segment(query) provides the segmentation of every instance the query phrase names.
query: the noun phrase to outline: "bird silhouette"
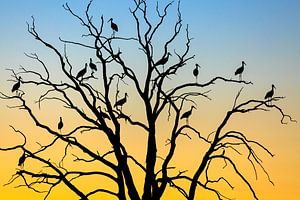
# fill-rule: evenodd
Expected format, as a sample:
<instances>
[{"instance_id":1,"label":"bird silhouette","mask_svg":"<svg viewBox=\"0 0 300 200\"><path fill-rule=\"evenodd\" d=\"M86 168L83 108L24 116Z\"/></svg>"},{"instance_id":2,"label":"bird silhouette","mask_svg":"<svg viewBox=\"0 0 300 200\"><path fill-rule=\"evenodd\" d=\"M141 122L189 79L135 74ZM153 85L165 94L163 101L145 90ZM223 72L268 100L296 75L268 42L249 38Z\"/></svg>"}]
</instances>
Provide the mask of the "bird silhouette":
<instances>
[{"instance_id":1,"label":"bird silhouette","mask_svg":"<svg viewBox=\"0 0 300 200\"><path fill-rule=\"evenodd\" d=\"M158 61L157 62L155 65L158 65L156 66L161 65L162 65L166 64L169 58L169 57L171 54L169 51L166 56L162 58Z\"/></svg>"},{"instance_id":2,"label":"bird silhouette","mask_svg":"<svg viewBox=\"0 0 300 200\"><path fill-rule=\"evenodd\" d=\"M164 71L164 65L168 62L169 58L169 56L172 54L169 52L168 51L167 55L156 62L155 66L162 65L163 65L163 73Z\"/></svg>"},{"instance_id":3,"label":"bird silhouette","mask_svg":"<svg viewBox=\"0 0 300 200\"><path fill-rule=\"evenodd\" d=\"M92 61L92 58L90 58L90 60L89 67L90 67L92 71L97 71L97 68L96 63L95 65Z\"/></svg>"},{"instance_id":4,"label":"bird silhouette","mask_svg":"<svg viewBox=\"0 0 300 200\"><path fill-rule=\"evenodd\" d=\"M78 81L80 77L82 81L84 75L86 74L87 70L87 63L85 63L85 67L81 70L79 71L76 77L76 78Z\"/></svg>"},{"instance_id":5,"label":"bird silhouette","mask_svg":"<svg viewBox=\"0 0 300 200\"><path fill-rule=\"evenodd\" d=\"M242 62L241 68L240 66L235 72L235 75L239 75L239 79L241 82L242 78L242 74L244 70L244 66L247 64L243 61Z\"/></svg>"},{"instance_id":6,"label":"bird silhouette","mask_svg":"<svg viewBox=\"0 0 300 200\"><path fill-rule=\"evenodd\" d=\"M113 21L113 18L111 18L107 21L110 22L111 22L111 29L113 30L113 34L116 32L118 32L118 28L117 23L116 25Z\"/></svg>"},{"instance_id":7,"label":"bird silhouette","mask_svg":"<svg viewBox=\"0 0 300 200\"><path fill-rule=\"evenodd\" d=\"M14 84L11 90L13 92L17 92L19 90L21 83L21 79L22 79L20 75L18 78L18 79L17 83Z\"/></svg>"},{"instance_id":8,"label":"bird silhouette","mask_svg":"<svg viewBox=\"0 0 300 200\"><path fill-rule=\"evenodd\" d=\"M115 103L114 107L116 107L120 106L122 110L122 107L127 101L128 94L126 92L124 97L125 98L123 98L119 100Z\"/></svg>"},{"instance_id":9,"label":"bird silhouette","mask_svg":"<svg viewBox=\"0 0 300 200\"><path fill-rule=\"evenodd\" d=\"M189 110L182 114L181 118L179 119L186 119L186 123L188 124L188 119L192 113L192 110L195 109L197 109L192 105L190 109L191 110Z\"/></svg>"},{"instance_id":10,"label":"bird silhouette","mask_svg":"<svg viewBox=\"0 0 300 200\"><path fill-rule=\"evenodd\" d=\"M198 83L198 79L197 81L199 73L199 68L201 68L201 66L200 65L196 63L195 66L194 70L193 71L193 75L194 75L196 79L196 83Z\"/></svg>"},{"instance_id":11,"label":"bird silhouette","mask_svg":"<svg viewBox=\"0 0 300 200\"><path fill-rule=\"evenodd\" d=\"M266 93L265 98L265 99L270 101L270 106L272 104L271 101L272 96L273 98L274 93L274 89L276 89L276 88L272 83L272 87L271 90Z\"/></svg>"},{"instance_id":12,"label":"bird silhouette","mask_svg":"<svg viewBox=\"0 0 300 200\"><path fill-rule=\"evenodd\" d=\"M64 124L63 123L62 118L61 116L58 124L58 130L61 131L61 129L62 129Z\"/></svg>"},{"instance_id":13,"label":"bird silhouette","mask_svg":"<svg viewBox=\"0 0 300 200\"><path fill-rule=\"evenodd\" d=\"M26 156L25 152L24 152L21 157L20 157L18 162L18 166L23 166L26 158Z\"/></svg>"}]
</instances>

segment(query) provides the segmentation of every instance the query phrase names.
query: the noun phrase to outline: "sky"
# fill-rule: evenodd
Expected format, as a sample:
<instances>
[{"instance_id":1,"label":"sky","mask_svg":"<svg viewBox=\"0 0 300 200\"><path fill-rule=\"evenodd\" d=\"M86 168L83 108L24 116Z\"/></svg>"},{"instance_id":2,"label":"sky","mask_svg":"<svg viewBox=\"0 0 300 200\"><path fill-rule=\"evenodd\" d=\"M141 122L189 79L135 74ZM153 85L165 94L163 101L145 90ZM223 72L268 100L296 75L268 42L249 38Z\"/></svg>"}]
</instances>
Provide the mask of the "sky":
<instances>
[{"instance_id":1,"label":"sky","mask_svg":"<svg viewBox=\"0 0 300 200\"><path fill-rule=\"evenodd\" d=\"M227 77L234 78L233 73L243 59L247 64L243 77L246 80L251 80L254 84L250 87L246 87L246 93L256 98L262 98L274 83L276 95L286 97L280 104L288 114L299 121L300 117L300 81L299 77L300 71L300 0L246 0L242 1L234 0L219 1L191 0L182 0L181 4L183 23L188 24L191 38L192 37L191 53L197 55L191 66L196 62L202 66L200 73L200 80L208 80L212 77L221 75ZM9 74L5 68L17 68L21 65L32 65L31 61L24 56L24 52L31 53L36 52L45 57L49 60L49 64L55 66L56 62L52 58L47 50L32 37L28 34L26 22L31 22L31 16L35 16L37 29L43 38L62 49L62 45L57 38L74 39L82 40L81 35L85 33L80 24L63 9L62 5L66 2L78 13L82 15L88 1L70 0L45 1L35 0L11 0L1 2L0 13L0 25L1 29L0 38L0 69L1 91L9 91L12 83L7 81ZM300 155L300 129L299 124L291 123L284 125L280 125L280 115L274 112L246 116L242 121L236 121L237 125L257 135L253 136L271 149L276 154L274 158L265 157L265 163L275 183L275 187L263 181L257 183L256 187L263 200L297 199L300 194L299 188L300 184ZM107 21L111 16L119 26L119 35L129 36L135 31L129 11L129 7L133 2L129 0L120 1L114 0L94 0L92 11L96 21L102 14ZM199 121L212 126L224 117L225 109L231 106L231 101L239 88L220 83L215 89L212 95L213 101L198 103L204 107L196 116ZM0 135L8 130L8 124L21 124L20 117L15 118L13 112L6 109L7 102L0 101L0 113L2 121L0 125ZM17 198L16 191L21 195L31 195L35 198L41 197L24 189L16 189L11 186L1 187L0 196L7 196L7 199ZM0 172L5 178L0 178L0 185L5 184L16 167L12 160L7 166L1 165ZM74 50L70 52L75 63L81 63L91 52L82 52ZM9 157L0 152L0 163ZM174 20L173 15L168 19L170 23L163 30L167 30ZM188 79L191 74L187 72L182 74L183 79ZM208 126L199 128L208 131L214 129ZM134 56L135 50L131 51L127 54ZM161 0L159 4L164 4L169 1ZM167 35L167 31L162 34L162 38ZM200 112L207 113L204 117ZM77 64L78 70L82 64ZM247 98L246 94L242 98ZM131 62L135 63L134 58Z\"/></svg>"}]
</instances>

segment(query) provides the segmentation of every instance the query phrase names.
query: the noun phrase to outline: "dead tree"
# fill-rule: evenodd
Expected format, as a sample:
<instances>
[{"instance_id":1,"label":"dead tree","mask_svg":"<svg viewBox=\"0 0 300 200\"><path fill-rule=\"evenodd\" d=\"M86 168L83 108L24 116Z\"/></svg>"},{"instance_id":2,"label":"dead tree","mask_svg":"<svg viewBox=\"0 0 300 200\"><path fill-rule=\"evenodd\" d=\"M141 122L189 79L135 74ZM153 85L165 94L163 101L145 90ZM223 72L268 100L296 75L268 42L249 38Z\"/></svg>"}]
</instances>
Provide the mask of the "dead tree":
<instances>
[{"instance_id":1,"label":"dead tree","mask_svg":"<svg viewBox=\"0 0 300 200\"><path fill-rule=\"evenodd\" d=\"M12 184L16 179L21 179L28 188L41 193L45 193L44 199L51 195L53 188L64 185L77 195L79 199L86 199L104 193L121 200L130 199L158 200L164 196L167 187L174 188L187 199L194 200L197 187L205 189L215 194L217 199L229 198L222 192L210 186L211 183L225 182L231 189L235 188L228 177L220 177L216 180L212 178L209 170L215 161L225 163L225 168L234 172L248 188L254 199L259 199L250 181L241 172L232 152L240 154L240 149L247 149L246 159L251 163L256 174L259 167L269 177L259 157L258 148L273 157L271 152L259 142L248 138L246 134L237 130L224 131L232 116L252 112L275 110L282 116L281 123L294 120L275 104L284 97L275 96L269 99L251 98L244 102L239 103L240 90L234 100L233 106L213 133L200 133L192 123L182 123L181 117L188 107L196 107L196 101L211 99L210 89L213 84L232 84L250 87L253 83L243 80L234 80L220 76L212 78L206 82L188 80L183 85L178 82L180 71L191 70L195 63L192 62L195 56L190 53L191 38L188 26L183 24L180 9L180 2L171 2L163 6L156 5L156 22L149 18L148 2L143 0L133 0L134 5L129 11L134 20L135 35L128 37L122 37L122 27L112 33L108 20L101 16L99 22L90 15L91 0L87 5L84 16L77 15L67 3L62 7L85 28L86 32L83 36L85 43L59 38L64 46L62 51L44 39L37 30L35 19L28 23L28 32L51 53L55 55L59 62L55 73L51 72L48 64L35 53L25 55L42 66L43 72L23 67L19 69L10 69L14 81L18 83L17 93L1 92L1 99L18 101L19 105L10 107L27 113L35 126L50 138L48 142L36 141L40 148L34 149L27 144L28 134L12 126L13 130L22 137L22 142L10 147L1 147L1 151L23 150L19 160L19 167L8 184ZM194 134L207 147L202 158L195 162L196 170L178 169L171 165L179 139L183 137L192 138ZM80 125L68 125L68 118L64 116L64 125L57 129L57 122L53 124L41 119L30 102L33 90L41 95L36 101L36 106L42 110L44 105L50 102L59 102L61 112L66 110L81 118ZM146 154L143 160L138 160L122 140L126 135L126 126L137 127L146 137ZM90 57L84 59L80 66L75 66L68 54L68 46L92 50L96 58L93 63L98 71L86 67ZM121 51L124 43L131 45L143 54L144 65L131 67L128 57ZM177 14L173 27L162 46L156 40L172 7ZM167 154L162 157L157 147L158 137L164 128L157 125L159 120L168 120L169 132L166 146ZM88 177L95 180L106 180L89 191L84 190L78 182ZM143 109L143 117L132 115L135 111L125 107L131 102L140 103ZM144 176L143 187L139 190L134 176L137 167ZM180 49L173 49L172 45L179 36L185 36ZM91 142L96 143L96 148L92 147L81 138L88 135L95 138ZM48 152L62 152L58 160L45 157ZM40 170L33 170L28 163L41 165ZM137 72L137 67L143 68L144 73L142 77ZM85 71L76 78L76 73L85 66ZM57 73L64 78L60 81L55 80ZM114 185L111 189L103 182L109 182ZM131 89L122 92L123 85ZM100 141L96 136L104 136ZM172 82L172 87L166 82ZM103 148L106 143L109 148ZM193 117L191 112L188 117ZM163 162L157 162L158 158Z\"/></svg>"}]
</instances>

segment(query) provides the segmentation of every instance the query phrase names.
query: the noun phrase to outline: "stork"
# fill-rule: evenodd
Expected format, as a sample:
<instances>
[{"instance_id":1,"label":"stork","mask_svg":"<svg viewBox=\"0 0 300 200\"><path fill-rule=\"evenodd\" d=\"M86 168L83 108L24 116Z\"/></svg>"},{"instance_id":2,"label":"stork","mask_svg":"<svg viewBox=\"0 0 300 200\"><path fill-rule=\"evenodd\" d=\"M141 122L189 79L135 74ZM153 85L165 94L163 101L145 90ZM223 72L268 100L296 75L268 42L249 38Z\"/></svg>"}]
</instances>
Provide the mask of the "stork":
<instances>
[{"instance_id":1,"label":"stork","mask_svg":"<svg viewBox=\"0 0 300 200\"><path fill-rule=\"evenodd\" d=\"M78 81L80 77L82 82L83 79L83 76L86 74L87 70L87 63L85 63L85 67L81 70L79 71L76 77L76 78Z\"/></svg>"},{"instance_id":2,"label":"stork","mask_svg":"<svg viewBox=\"0 0 300 200\"><path fill-rule=\"evenodd\" d=\"M188 119L192 113L192 110L195 109L197 109L192 105L190 109L191 110L189 110L182 114L181 118L179 119L184 119L185 117L187 125L189 124L188 121Z\"/></svg>"},{"instance_id":3,"label":"stork","mask_svg":"<svg viewBox=\"0 0 300 200\"><path fill-rule=\"evenodd\" d=\"M111 29L113 30L113 34L114 36L115 32L118 32L118 28L117 23L116 25L113 21L113 18L111 18L107 21L110 22L111 22Z\"/></svg>"},{"instance_id":4,"label":"stork","mask_svg":"<svg viewBox=\"0 0 300 200\"><path fill-rule=\"evenodd\" d=\"M61 133L61 128L62 130L64 123L63 125L62 117L60 117L60 118L57 128L58 126L58 129Z\"/></svg>"},{"instance_id":5,"label":"stork","mask_svg":"<svg viewBox=\"0 0 300 200\"><path fill-rule=\"evenodd\" d=\"M125 98L123 98L119 100L115 103L114 107L116 107L120 106L122 111L122 107L127 101L128 94L126 92L124 97Z\"/></svg>"},{"instance_id":6,"label":"stork","mask_svg":"<svg viewBox=\"0 0 300 200\"><path fill-rule=\"evenodd\" d=\"M22 166L23 167L26 157L26 156L25 152L24 152L21 157L20 157L18 162L18 166Z\"/></svg>"},{"instance_id":7,"label":"stork","mask_svg":"<svg viewBox=\"0 0 300 200\"><path fill-rule=\"evenodd\" d=\"M274 89L276 89L276 88L272 83L272 87L271 90L266 93L265 98L266 100L270 101L270 106L272 104L271 100L274 94Z\"/></svg>"},{"instance_id":8,"label":"stork","mask_svg":"<svg viewBox=\"0 0 300 200\"><path fill-rule=\"evenodd\" d=\"M196 63L195 66L194 70L193 71L193 75L194 75L196 79L196 83L198 83L198 79L197 81L199 73L199 68L201 68L201 66L200 65Z\"/></svg>"},{"instance_id":9,"label":"stork","mask_svg":"<svg viewBox=\"0 0 300 200\"><path fill-rule=\"evenodd\" d=\"M163 73L164 71L164 65L168 62L169 56L172 54L169 52L168 51L167 55L156 62L155 66L162 65L163 65Z\"/></svg>"},{"instance_id":10,"label":"stork","mask_svg":"<svg viewBox=\"0 0 300 200\"><path fill-rule=\"evenodd\" d=\"M22 79L20 75L18 78L18 79L17 83L14 84L11 90L13 92L17 92L19 90L21 83L21 79Z\"/></svg>"},{"instance_id":11,"label":"stork","mask_svg":"<svg viewBox=\"0 0 300 200\"><path fill-rule=\"evenodd\" d=\"M240 67L235 71L235 75L239 75L239 80L242 81L242 74L244 70L244 67L246 64L243 60L242 63L241 67Z\"/></svg>"},{"instance_id":12,"label":"stork","mask_svg":"<svg viewBox=\"0 0 300 200\"><path fill-rule=\"evenodd\" d=\"M97 71L97 68L96 63L95 65L92 61L92 58L90 58L90 60L89 67L90 67L92 71Z\"/></svg>"}]
</instances>

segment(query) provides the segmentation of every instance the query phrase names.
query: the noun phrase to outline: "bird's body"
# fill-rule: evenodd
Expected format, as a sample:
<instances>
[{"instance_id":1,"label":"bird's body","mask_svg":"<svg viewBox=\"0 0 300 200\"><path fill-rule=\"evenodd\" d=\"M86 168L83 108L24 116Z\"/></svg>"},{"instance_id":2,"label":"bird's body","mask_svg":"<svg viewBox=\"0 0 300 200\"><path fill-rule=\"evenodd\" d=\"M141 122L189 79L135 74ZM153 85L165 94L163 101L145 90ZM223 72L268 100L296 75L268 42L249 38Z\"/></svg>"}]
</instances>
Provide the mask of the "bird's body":
<instances>
[{"instance_id":1,"label":"bird's body","mask_svg":"<svg viewBox=\"0 0 300 200\"><path fill-rule=\"evenodd\" d=\"M242 78L242 74L244 70L244 66L247 64L243 61L242 62L241 68L240 66L235 72L235 75L239 75L239 79L241 82Z\"/></svg>"},{"instance_id":2,"label":"bird's body","mask_svg":"<svg viewBox=\"0 0 300 200\"><path fill-rule=\"evenodd\" d=\"M92 61L92 58L90 58L90 60L89 67L90 67L92 71L97 71L97 68L96 63L95 65Z\"/></svg>"},{"instance_id":3,"label":"bird's body","mask_svg":"<svg viewBox=\"0 0 300 200\"><path fill-rule=\"evenodd\" d=\"M190 110L189 110L182 114L181 118L179 119L186 119L187 125L188 123L188 119L192 113L192 111L194 108L197 109L193 106L191 106Z\"/></svg>"},{"instance_id":4,"label":"bird's body","mask_svg":"<svg viewBox=\"0 0 300 200\"><path fill-rule=\"evenodd\" d=\"M24 152L21 157L20 157L18 162L18 166L23 166L26 158L26 156L25 152Z\"/></svg>"},{"instance_id":5,"label":"bird's body","mask_svg":"<svg viewBox=\"0 0 300 200\"><path fill-rule=\"evenodd\" d=\"M162 58L158 61L157 62L155 65L158 66L159 65L163 65L167 63L169 58L169 57L171 54L169 51L166 56Z\"/></svg>"},{"instance_id":6,"label":"bird's body","mask_svg":"<svg viewBox=\"0 0 300 200\"><path fill-rule=\"evenodd\" d=\"M113 31L114 32L118 32L118 28L117 24L116 24L113 22L113 18L109 18L111 19L107 22L111 22L111 28Z\"/></svg>"},{"instance_id":7,"label":"bird's body","mask_svg":"<svg viewBox=\"0 0 300 200\"><path fill-rule=\"evenodd\" d=\"M121 107L127 102L127 98L128 96L126 92L124 98L121 99L116 102L114 106L115 107L121 106Z\"/></svg>"},{"instance_id":8,"label":"bird's body","mask_svg":"<svg viewBox=\"0 0 300 200\"><path fill-rule=\"evenodd\" d=\"M266 93L265 98L267 100L269 100L273 97L274 93L274 89L276 89L276 88L272 83L272 87L271 90ZM271 101L270 102L271 104Z\"/></svg>"},{"instance_id":9,"label":"bird's body","mask_svg":"<svg viewBox=\"0 0 300 200\"><path fill-rule=\"evenodd\" d=\"M79 71L76 77L77 80L79 80L79 78L83 79L83 76L86 74L87 70L87 63L85 63L85 67L81 70Z\"/></svg>"},{"instance_id":10,"label":"bird's body","mask_svg":"<svg viewBox=\"0 0 300 200\"><path fill-rule=\"evenodd\" d=\"M14 84L11 90L13 92L17 92L19 90L21 83L21 77L18 77L18 79L17 83Z\"/></svg>"},{"instance_id":11,"label":"bird's body","mask_svg":"<svg viewBox=\"0 0 300 200\"><path fill-rule=\"evenodd\" d=\"M63 123L62 118L61 116L58 124L58 129L60 132L63 127Z\"/></svg>"},{"instance_id":12,"label":"bird's body","mask_svg":"<svg viewBox=\"0 0 300 200\"><path fill-rule=\"evenodd\" d=\"M194 75L196 79L196 83L199 81L197 80L198 78L200 65L199 64L195 64L195 67L193 71L193 75Z\"/></svg>"}]
</instances>

